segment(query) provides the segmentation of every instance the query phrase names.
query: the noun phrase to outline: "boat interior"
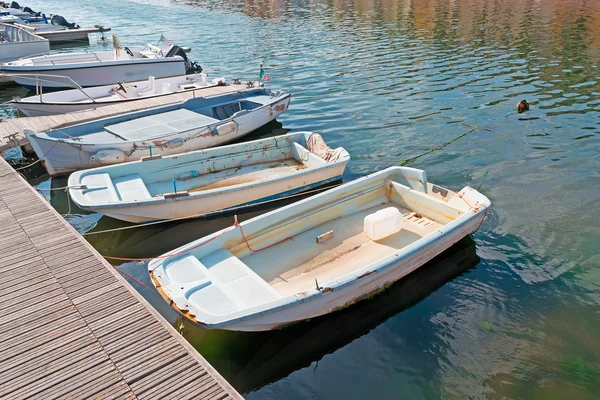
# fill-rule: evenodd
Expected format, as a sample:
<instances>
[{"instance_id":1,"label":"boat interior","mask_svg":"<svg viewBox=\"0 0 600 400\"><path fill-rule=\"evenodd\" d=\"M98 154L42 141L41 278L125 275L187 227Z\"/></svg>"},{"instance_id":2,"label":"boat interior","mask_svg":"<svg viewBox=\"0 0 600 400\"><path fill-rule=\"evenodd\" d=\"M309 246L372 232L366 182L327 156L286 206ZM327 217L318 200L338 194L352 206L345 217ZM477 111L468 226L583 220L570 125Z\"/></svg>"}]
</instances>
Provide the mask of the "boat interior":
<instances>
[{"instance_id":1,"label":"boat interior","mask_svg":"<svg viewBox=\"0 0 600 400\"><path fill-rule=\"evenodd\" d=\"M218 127L220 121L235 117L258 108L270 102L273 98L260 93L249 94L242 98L228 95L221 100L214 98L199 98L191 99L179 105L161 107L159 112L152 109L73 126L38 134L39 138L46 136L51 138L62 139L66 137L77 137L77 143L112 143L120 141L138 141L151 140L169 136L191 130L212 126L216 129L216 134L223 134Z\"/></svg>"},{"instance_id":2,"label":"boat interior","mask_svg":"<svg viewBox=\"0 0 600 400\"><path fill-rule=\"evenodd\" d=\"M119 166L119 168L110 167L98 172L83 172L79 184L84 185L88 188L81 191L82 200L87 204L140 201L155 198L159 200L163 195L174 192L200 195L210 190L217 189L234 188L239 185L270 180L292 174L298 171L327 164L324 160L303 147L304 138L299 134L295 140L266 140L258 144L241 146L239 152L224 154L220 156L206 156L202 153L177 156L174 161L162 163L154 161L143 168L139 168L139 163Z\"/></svg>"},{"instance_id":3,"label":"boat interior","mask_svg":"<svg viewBox=\"0 0 600 400\"><path fill-rule=\"evenodd\" d=\"M163 268L170 282L169 286L174 298L181 298L209 315L220 315L245 309L291 295L302 296L305 291L352 273L387 257L448 224L467 210L462 199L450 192L446 192L445 197L430 184L425 183L426 193L418 188L420 183L397 174L378 181L376 185L365 185L357 191L345 191L333 196L324 196L323 200L310 202L279 212L267 221L256 220L245 227L248 244L243 240L223 239L224 244L211 242L189 253L165 261ZM380 239L371 239L365 227L365 218L390 207L398 211L402 219L402 228ZM228 236L239 238L240 234L236 228ZM253 230L252 225L262 224L258 230Z\"/></svg>"}]
</instances>

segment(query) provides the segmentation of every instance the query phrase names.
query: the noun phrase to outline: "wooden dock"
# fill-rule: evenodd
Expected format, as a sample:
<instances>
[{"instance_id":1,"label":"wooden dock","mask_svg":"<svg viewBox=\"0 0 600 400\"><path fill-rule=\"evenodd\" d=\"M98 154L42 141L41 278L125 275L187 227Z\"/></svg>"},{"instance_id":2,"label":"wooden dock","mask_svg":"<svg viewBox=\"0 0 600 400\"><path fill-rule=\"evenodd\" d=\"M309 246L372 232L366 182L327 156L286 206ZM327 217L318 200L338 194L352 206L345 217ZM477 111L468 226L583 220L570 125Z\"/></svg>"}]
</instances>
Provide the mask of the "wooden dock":
<instances>
[{"instance_id":1,"label":"wooden dock","mask_svg":"<svg viewBox=\"0 0 600 400\"><path fill-rule=\"evenodd\" d=\"M7 399L136 399L241 399L241 397L175 329L134 289L17 173L4 160L0 158L0 271L3 283L0 288L0 399Z\"/></svg>"},{"instance_id":2,"label":"wooden dock","mask_svg":"<svg viewBox=\"0 0 600 400\"><path fill-rule=\"evenodd\" d=\"M0 120L0 155L4 154L7 150L27 144L28 142L23 132L24 129L29 129L35 132L42 132L53 129L62 128L67 126L149 108L178 103L196 97L207 97L224 94L246 89L246 83L230 84L223 86L211 86L191 91L166 95L153 98L143 99L121 103L117 105L101 107L96 109L50 116L16 118Z\"/></svg>"}]
</instances>

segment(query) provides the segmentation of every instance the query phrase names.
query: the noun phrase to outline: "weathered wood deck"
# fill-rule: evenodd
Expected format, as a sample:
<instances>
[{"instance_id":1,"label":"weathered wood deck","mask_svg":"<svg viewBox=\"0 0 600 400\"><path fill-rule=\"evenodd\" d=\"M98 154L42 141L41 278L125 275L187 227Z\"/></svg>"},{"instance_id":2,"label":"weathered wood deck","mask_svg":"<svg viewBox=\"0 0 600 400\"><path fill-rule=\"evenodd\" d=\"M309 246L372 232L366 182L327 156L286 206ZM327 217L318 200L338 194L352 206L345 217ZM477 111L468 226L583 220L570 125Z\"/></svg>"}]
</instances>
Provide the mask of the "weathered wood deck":
<instances>
[{"instance_id":1,"label":"weathered wood deck","mask_svg":"<svg viewBox=\"0 0 600 400\"><path fill-rule=\"evenodd\" d=\"M127 398L152 399L220 399L241 397L165 320L18 174L4 160L0 158L0 271L3 283L0 287L0 399L38 398L47 400L68 398L79 399Z\"/></svg>"},{"instance_id":2,"label":"weathered wood deck","mask_svg":"<svg viewBox=\"0 0 600 400\"><path fill-rule=\"evenodd\" d=\"M35 132L42 132L71 125L108 117L129 112L181 102L196 97L208 97L246 89L246 83L221 86L212 86L192 91L161 96L155 98L143 99L122 103L117 105L101 107L96 109L50 116L30 117L17 118L0 120L0 154L10 149L27 144L28 142L23 132L24 129L29 129Z\"/></svg>"}]
</instances>

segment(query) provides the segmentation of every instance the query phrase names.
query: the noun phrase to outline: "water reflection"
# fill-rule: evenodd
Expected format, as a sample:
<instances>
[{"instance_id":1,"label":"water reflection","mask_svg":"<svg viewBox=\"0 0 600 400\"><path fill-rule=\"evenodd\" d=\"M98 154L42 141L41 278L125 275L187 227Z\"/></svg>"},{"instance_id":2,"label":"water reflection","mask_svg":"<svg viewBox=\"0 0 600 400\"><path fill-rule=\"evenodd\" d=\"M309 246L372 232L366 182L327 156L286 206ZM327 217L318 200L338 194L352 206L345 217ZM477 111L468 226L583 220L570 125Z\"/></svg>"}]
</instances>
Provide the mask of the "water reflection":
<instances>
[{"instance_id":1,"label":"water reflection","mask_svg":"<svg viewBox=\"0 0 600 400\"><path fill-rule=\"evenodd\" d=\"M439 256L415 272L369 300L363 301L336 313L293 325L282 330L258 333L207 331L186 322L184 335L240 392L248 392L280 379L298 369L302 368L343 347L350 342L367 333L393 316L421 301L441 286L477 265L479 261L474 241L467 237Z\"/></svg>"}]
</instances>

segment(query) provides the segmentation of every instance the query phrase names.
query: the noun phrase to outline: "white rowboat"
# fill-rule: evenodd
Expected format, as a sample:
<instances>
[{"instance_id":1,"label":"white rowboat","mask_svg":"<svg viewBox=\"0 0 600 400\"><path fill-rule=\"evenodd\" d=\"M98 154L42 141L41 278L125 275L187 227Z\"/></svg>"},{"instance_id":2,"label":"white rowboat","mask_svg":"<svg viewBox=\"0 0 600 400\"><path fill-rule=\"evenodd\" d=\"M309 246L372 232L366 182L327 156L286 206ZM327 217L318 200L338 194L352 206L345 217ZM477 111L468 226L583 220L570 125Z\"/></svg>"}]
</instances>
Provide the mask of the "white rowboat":
<instances>
[{"instance_id":1,"label":"white rowboat","mask_svg":"<svg viewBox=\"0 0 600 400\"><path fill-rule=\"evenodd\" d=\"M274 92L266 88L254 88L226 94L208 97L198 97L176 104L147 109L39 133L25 129L24 132L28 140L50 175L62 174L78 170L106 165L138 160L145 156L169 155L218 146L240 138L273 120L288 108L291 94L284 92Z\"/></svg>"},{"instance_id":2,"label":"white rowboat","mask_svg":"<svg viewBox=\"0 0 600 400\"><path fill-rule=\"evenodd\" d=\"M16 98L11 101L12 105L17 108L27 116L43 116L67 113L132 102L133 101L157 97L215 86L219 82L208 82L206 74L193 74L159 79L151 77L147 80L118 84L45 93L23 98ZM200 90L197 95L203 95Z\"/></svg>"},{"instance_id":3,"label":"white rowboat","mask_svg":"<svg viewBox=\"0 0 600 400\"><path fill-rule=\"evenodd\" d=\"M270 330L298 321L319 316L347 306L405 276L480 227L490 203L487 198L468 186L457 193L429 183L424 171L403 167L393 167L230 227L188 244L151 261L148 266L151 280L167 302L190 321L205 328L250 331ZM390 230L392 219L378 218L381 213L400 217L400 229Z\"/></svg>"},{"instance_id":4,"label":"white rowboat","mask_svg":"<svg viewBox=\"0 0 600 400\"><path fill-rule=\"evenodd\" d=\"M254 205L311 189L340 179L350 156L344 149L336 149L336 158L327 160L316 154L311 144L321 137L317 134L302 132L155 159L97 168L73 173L69 179L69 193L73 201L81 208L130 222L180 218L221 213L229 209Z\"/></svg>"}]
</instances>

